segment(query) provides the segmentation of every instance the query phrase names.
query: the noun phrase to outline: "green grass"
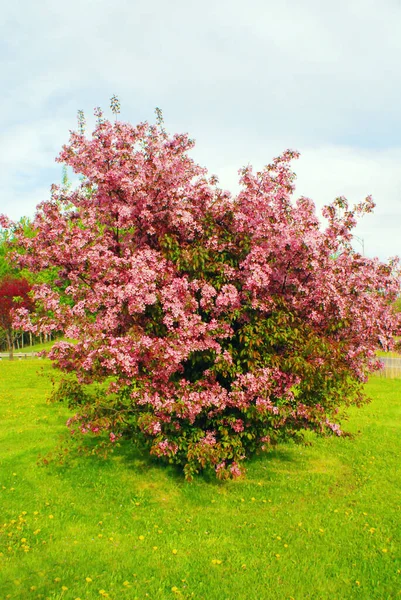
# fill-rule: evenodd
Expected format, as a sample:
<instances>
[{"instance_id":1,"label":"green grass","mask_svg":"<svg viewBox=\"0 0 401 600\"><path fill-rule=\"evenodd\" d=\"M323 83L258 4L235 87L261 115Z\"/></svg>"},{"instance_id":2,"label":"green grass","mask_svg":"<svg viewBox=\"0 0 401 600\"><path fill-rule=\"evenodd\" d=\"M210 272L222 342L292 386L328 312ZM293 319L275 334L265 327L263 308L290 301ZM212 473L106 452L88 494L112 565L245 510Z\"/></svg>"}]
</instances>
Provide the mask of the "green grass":
<instances>
[{"instance_id":1,"label":"green grass","mask_svg":"<svg viewBox=\"0 0 401 600\"><path fill-rule=\"evenodd\" d=\"M401 486L400 453L401 381L372 378L367 388L375 401L362 409L353 409L346 428L355 433L355 438L310 439L312 446L282 445L271 453L250 462L246 480L222 483L203 477L188 485L174 469L159 466L124 442L105 458L91 453L92 441L86 441L87 455L71 450L64 461L55 450L67 437L64 423L70 413L63 405L46 403L50 382L36 372L51 373L49 361L0 362L0 599L50 598L67 600L108 598L113 600L180 599L212 600L355 599L368 600L397 598L401 591ZM45 467L43 458L52 452L54 459Z\"/></svg>"},{"instance_id":2,"label":"green grass","mask_svg":"<svg viewBox=\"0 0 401 600\"><path fill-rule=\"evenodd\" d=\"M401 357L401 354L393 351L386 352L384 351L377 351L376 354L379 357Z\"/></svg>"}]
</instances>

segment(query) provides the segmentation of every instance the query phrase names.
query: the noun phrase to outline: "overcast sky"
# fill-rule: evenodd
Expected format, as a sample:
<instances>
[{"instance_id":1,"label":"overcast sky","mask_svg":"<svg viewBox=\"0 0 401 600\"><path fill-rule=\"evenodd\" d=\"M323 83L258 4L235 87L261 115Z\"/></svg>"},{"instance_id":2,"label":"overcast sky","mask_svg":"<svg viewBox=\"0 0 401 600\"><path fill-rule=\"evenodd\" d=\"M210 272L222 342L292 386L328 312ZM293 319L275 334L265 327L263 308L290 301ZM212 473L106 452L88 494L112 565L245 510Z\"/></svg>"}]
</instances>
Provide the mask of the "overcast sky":
<instances>
[{"instance_id":1,"label":"overcast sky","mask_svg":"<svg viewBox=\"0 0 401 600\"><path fill-rule=\"evenodd\" d=\"M364 217L355 233L363 240L366 254L384 259L401 253L401 0L279 0L197 0L70 0L66 4L49 0L16 0L3 4L0 23L1 98L0 125L0 211L15 219L33 215L37 203L49 197L50 184L61 182L61 166L53 161L75 127L77 110L83 109L90 124L94 124L93 108L100 105L110 117L109 98L116 93L122 104L121 120L135 123L155 120L154 108L161 107L169 133L186 132L197 141L192 157L220 177L220 186L238 192L238 168L250 163L259 169L287 148L297 149L302 157L293 164L298 177L296 194L311 197L319 209L340 194L355 203L371 193L376 203L375 213Z\"/></svg>"}]
</instances>

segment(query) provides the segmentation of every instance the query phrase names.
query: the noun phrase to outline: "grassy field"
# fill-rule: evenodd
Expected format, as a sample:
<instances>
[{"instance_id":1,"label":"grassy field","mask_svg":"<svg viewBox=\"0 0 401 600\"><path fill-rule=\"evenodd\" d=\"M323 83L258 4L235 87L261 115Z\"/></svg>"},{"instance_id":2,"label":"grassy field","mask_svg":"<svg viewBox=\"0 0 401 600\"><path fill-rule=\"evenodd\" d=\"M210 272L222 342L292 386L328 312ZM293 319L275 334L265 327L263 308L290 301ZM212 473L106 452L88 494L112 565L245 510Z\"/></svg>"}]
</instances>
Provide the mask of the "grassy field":
<instances>
[{"instance_id":1,"label":"grassy field","mask_svg":"<svg viewBox=\"0 0 401 600\"><path fill-rule=\"evenodd\" d=\"M312 446L283 445L271 453L250 462L246 480L224 483L201 477L190 485L172 468L161 467L124 442L105 458L91 453L92 441L86 441L86 454L74 449L67 451L65 422L70 413L63 405L48 404L50 364L45 361L1 361L0 367L0 599L44 598L69 600L108 598L112 600L180 599L213 600L391 599L401 596L401 492L400 445L401 421L401 381L372 378L367 388L374 401L363 409L353 410L346 428L355 433L355 438L310 439Z\"/></svg>"},{"instance_id":2,"label":"grassy field","mask_svg":"<svg viewBox=\"0 0 401 600\"><path fill-rule=\"evenodd\" d=\"M401 354L396 352L391 352L377 351L377 356L382 357L393 357L398 358L396 357L401 357Z\"/></svg>"}]
</instances>

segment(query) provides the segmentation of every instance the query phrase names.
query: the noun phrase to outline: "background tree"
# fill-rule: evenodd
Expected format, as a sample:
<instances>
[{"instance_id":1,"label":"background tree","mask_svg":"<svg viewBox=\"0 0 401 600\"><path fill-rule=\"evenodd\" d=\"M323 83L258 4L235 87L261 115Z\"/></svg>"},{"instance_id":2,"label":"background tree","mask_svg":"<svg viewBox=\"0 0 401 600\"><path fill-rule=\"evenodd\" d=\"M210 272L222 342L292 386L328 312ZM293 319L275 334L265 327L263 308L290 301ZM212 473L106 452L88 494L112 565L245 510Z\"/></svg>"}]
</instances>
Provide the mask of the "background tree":
<instances>
[{"instance_id":1,"label":"background tree","mask_svg":"<svg viewBox=\"0 0 401 600\"><path fill-rule=\"evenodd\" d=\"M9 233L7 230L0 228L0 280L2 280L5 276L17 273L16 272L16 269L13 269L7 257L9 252Z\"/></svg>"},{"instance_id":2,"label":"background tree","mask_svg":"<svg viewBox=\"0 0 401 600\"><path fill-rule=\"evenodd\" d=\"M13 313L16 308L22 308L29 312L32 307L32 301L28 294L32 288L26 279L21 279L8 275L0 281L0 327L5 333L10 359L11 361L13 358L14 342L16 333L13 324Z\"/></svg>"},{"instance_id":3,"label":"background tree","mask_svg":"<svg viewBox=\"0 0 401 600\"><path fill-rule=\"evenodd\" d=\"M32 227L33 235L28 237L20 226L11 226L21 251L13 255L18 266L38 273L51 268L59 273L56 281L34 286L35 314L20 309L17 324L37 333L61 330L79 343L58 342L49 355L59 368L76 374L81 384L109 380L108 394L94 398L73 386L70 400L78 409L68 425L82 432L107 430L113 442L121 433L148 444L152 454L183 466L188 479L201 468L213 468L218 477L239 476L243 470L243 462L248 455L307 429L341 435L339 408L364 402L363 385L369 373L380 366L375 354L378 341L386 348L393 348L393 335L400 322L391 307L400 287L397 259L386 264L354 252L350 241L358 217L374 208L370 197L352 209L343 196L322 211L329 225L321 230L313 202L307 198L292 199L295 178L289 163L299 155L289 150L256 174L250 165L240 171L241 192L235 198L217 186L217 181L187 155L195 143L185 135L167 136L159 109L157 125L109 123L97 109L98 124L89 140L84 134L84 117L57 159L82 175L80 186L73 191L53 185L51 199L39 205Z\"/></svg>"},{"instance_id":4,"label":"background tree","mask_svg":"<svg viewBox=\"0 0 401 600\"><path fill-rule=\"evenodd\" d=\"M17 238L14 234L15 227L26 238L33 238L35 235L31 220L27 217L22 217L16 224L11 225L11 223L6 217L4 221L6 228L0 228L0 281L7 277L25 280L29 282L30 286L35 285L46 284L55 288L63 296L63 289L57 287L58 279L58 269L50 264L39 270L31 271L27 268L16 264L10 257L16 253L24 253L24 248L19 246ZM67 190L71 187L66 171L63 167L62 184L63 189ZM42 342L42 335L39 331L38 341ZM6 333L3 329L3 339L7 339ZM32 332L30 332L30 340L32 345ZM45 342L47 338L47 334L45 334Z\"/></svg>"}]
</instances>

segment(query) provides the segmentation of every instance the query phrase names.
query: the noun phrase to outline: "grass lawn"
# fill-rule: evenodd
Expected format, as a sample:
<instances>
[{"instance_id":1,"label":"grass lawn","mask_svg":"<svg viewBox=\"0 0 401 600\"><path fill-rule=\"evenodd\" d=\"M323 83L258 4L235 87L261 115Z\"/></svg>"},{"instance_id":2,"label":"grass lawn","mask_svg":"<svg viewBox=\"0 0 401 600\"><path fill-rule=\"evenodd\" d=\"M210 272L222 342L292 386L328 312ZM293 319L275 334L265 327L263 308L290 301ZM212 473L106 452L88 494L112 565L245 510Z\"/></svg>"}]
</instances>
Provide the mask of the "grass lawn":
<instances>
[{"instance_id":1,"label":"grass lawn","mask_svg":"<svg viewBox=\"0 0 401 600\"><path fill-rule=\"evenodd\" d=\"M354 438L311 439L312 446L283 445L271 453L250 462L246 480L224 483L202 477L189 484L172 468L161 467L124 442L105 458L94 454L67 453L65 461L58 459L55 450L68 437L64 424L70 413L64 406L46 403L50 381L37 373L51 373L49 361L1 361L0 367L0 599L89 599L134 600L179 599L214 600L391 599L401 596L401 481L400 454L401 412L401 381L373 377L367 387L374 401L362 409L353 409L346 428L356 434ZM54 459L44 466L42 458L53 451ZM85 444L90 452L90 439Z\"/></svg>"},{"instance_id":2,"label":"grass lawn","mask_svg":"<svg viewBox=\"0 0 401 600\"><path fill-rule=\"evenodd\" d=\"M401 354L396 352L391 352L377 351L376 354L379 357L393 357L397 358L401 357Z\"/></svg>"}]
</instances>

